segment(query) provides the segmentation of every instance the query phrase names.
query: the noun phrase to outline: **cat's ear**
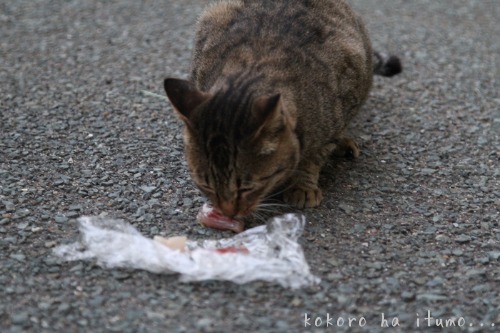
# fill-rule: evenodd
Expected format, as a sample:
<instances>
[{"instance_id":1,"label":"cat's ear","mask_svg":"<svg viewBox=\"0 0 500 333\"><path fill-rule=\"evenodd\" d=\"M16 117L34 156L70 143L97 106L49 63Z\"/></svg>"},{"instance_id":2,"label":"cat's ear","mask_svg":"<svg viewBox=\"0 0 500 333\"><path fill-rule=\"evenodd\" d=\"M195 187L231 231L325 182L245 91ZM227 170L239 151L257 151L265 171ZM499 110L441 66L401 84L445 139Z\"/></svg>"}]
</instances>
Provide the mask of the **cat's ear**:
<instances>
[{"instance_id":1,"label":"cat's ear","mask_svg":"<svg viewBox=\"0 0 500 333\"><path fill-rule=\"evenodd\" d=\"M274 95L267 95L261 96L255 99L252 108L253 119L255 131L255 136L259 136L262 131L270 132L274 132L282 128L287 124L293 128L295 127L295 122L290 119L290 116L283 107L282 97L279 93Z\"/></svg>"},{"instance_id":2,"label":"cat's ear","mask_svg":"<svg viewBox=\"0 0 500 333\"><path fill-rule=\"evenodd\" d=\"M210 95L197 89L194 84L188 81L179 79L168 78L164 80L164 88L168 97L177 113L184 122L188 124L193 110L208 99Z\"/></svg>"}]
</instances>

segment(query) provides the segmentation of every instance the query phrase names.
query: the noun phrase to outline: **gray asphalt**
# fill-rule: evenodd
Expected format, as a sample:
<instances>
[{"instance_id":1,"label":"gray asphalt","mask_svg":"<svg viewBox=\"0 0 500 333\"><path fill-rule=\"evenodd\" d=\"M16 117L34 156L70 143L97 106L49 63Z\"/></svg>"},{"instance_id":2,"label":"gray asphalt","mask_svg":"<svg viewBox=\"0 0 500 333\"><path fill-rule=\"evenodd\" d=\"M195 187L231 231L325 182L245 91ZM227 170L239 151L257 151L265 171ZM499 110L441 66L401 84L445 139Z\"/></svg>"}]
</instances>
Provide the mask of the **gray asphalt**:
<instances>
[{"instance_id":1,"label":"gray asphalt","mask_svg":"<svg viewBox=\"0 0 500 333\"><path fill-rule=\"evenodd\" d=\"M497 331L500 326L500 185L500 109L498 59L500 52L500 11L497 1L353 0L354 6L364 15L376 49L401 56L405 73L392 79L376 78L370 100L349 131L359 141L363 154L356 160L332 159L320 178L326 199L320 208L304 210L308 223L301 241L311 268L323 281L317 286L293 291L263 282L240 285L217 281L182 284L174 277L124 269L104 269L92 262L60 262L50 254L55 245L74 241L78 236L76 217L103 213L129 221L147 236L181 234L200 239L228 237L230 233L204 229L193 221L204 199L191 183L182 153L181 125L165 101L140 94L142 89L162 94L162 79L168 76L187 77L196 17L208 2L191 0L87 1L18 0L0 3L0 332L482 332ZM446 323L464 327L439 328Z\"/></svg>"}]
</instances>

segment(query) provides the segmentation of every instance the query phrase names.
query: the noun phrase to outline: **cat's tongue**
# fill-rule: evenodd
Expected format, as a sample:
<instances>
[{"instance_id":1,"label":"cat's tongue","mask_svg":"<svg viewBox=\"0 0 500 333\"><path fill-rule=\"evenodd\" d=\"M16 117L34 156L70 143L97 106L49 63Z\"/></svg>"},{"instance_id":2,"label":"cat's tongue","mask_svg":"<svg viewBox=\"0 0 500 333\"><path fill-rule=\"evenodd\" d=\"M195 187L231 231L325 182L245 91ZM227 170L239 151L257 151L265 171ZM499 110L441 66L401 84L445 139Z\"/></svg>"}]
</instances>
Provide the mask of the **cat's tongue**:
<instances>
[{"instance_id":1,"label":"cat's tongue","mask_svg":"<svg viewBox=\"0 0 500 333\"><path fill-rule=\"evenodd\" d=\"M216 229L225 230L230 230L236 233L241 233L244 229L244 222L239 220L233 219L223 215L208 204L206 202L202 207L200 211L197 216L197 221L204 226Z\"/></svg>"}]
</instances>

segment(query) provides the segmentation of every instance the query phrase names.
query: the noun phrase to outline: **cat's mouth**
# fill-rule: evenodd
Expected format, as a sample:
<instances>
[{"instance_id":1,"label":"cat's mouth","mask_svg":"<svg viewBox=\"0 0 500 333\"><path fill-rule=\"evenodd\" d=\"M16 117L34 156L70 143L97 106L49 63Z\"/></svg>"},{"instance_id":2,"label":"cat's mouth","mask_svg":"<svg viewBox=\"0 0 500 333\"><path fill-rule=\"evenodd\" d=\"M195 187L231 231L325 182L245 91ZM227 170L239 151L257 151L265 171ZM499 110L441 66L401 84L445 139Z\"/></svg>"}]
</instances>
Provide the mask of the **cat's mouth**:
<instances>
[{"instance_id":1,"label":"cat's mouth","mask_svg":"<svg viewBox=\"0 0 500 333\"><path fill-rule=\"evenodd\" d=\"M227 200L229 201L218 200L218 202L214 205L214 209L221 215L231 219L242 219L248 216L250 216L255 209L257 203L243 203L237 200Z\"/></svg>"},{"instance_id":2,"label":"cat's mouth","mask_svg":"<svg viewBox=\"0 0 500 333\"><path fill-rule=\"evenodd\" d=\"M236 233L241 233L244 229L244 222L239 218L234 218L226 216L216 209L208 204L203 204L202 208L198 214L197 219L199 223L207 227L222 230L230 230Z\"/></svg>"}]
</instances>

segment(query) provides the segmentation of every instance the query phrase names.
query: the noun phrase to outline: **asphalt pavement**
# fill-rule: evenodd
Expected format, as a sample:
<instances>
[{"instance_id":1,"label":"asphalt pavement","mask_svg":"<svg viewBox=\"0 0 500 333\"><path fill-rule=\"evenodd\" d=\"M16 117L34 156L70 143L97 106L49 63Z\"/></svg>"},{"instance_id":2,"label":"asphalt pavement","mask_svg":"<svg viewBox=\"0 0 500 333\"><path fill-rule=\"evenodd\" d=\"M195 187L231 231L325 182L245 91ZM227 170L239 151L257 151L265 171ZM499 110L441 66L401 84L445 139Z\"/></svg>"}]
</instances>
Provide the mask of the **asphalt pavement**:
<instances>
[{"instance_id":1,"label":"asphalt pavement","mask_svg":"<svg viewBox=\"0 0 500 333\"><path fill-rule=\"evenodd\" d=\"M164 77L188 77L196 18L209 1L181 0L107 1L19 0L0 3L0 332L10 332L498 332L500 325L500 89L498 68L500 49L500 6L494 0L352 0L353 5L364 16L376 49L401 56L405 73L390 79L377 77L369 100L349 131L360 143L361 155L357 160L332 158L320 179L325 199L320 208L303 210L308 222L300 240L313 273L322 279L320 285L294 290L261 281L242 285L218 281L180 283L177 277L127 269L105 269L90 261L61 262L51 254L55 246L78 239L77 217L105 213L132 223L144 236L184 234L193 239L228 238L232 233L206 229L196 224L195 216L205 200L191 182L183 155L181 124L166 101L142 94L142 89L161 94Z\"/></svg>"}]
</instances>

